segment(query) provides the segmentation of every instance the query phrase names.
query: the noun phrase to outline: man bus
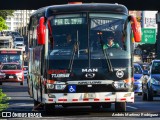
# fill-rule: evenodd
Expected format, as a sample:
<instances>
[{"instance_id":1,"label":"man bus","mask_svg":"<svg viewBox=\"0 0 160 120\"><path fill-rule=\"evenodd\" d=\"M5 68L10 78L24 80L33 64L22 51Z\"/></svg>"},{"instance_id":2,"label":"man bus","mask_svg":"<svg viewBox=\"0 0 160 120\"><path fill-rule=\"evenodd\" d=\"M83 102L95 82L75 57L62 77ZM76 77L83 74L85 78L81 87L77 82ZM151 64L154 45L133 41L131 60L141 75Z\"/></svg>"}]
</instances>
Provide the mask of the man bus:
<instances>
[{"instance_id":1,"label":"man bus","mask_svg":"<svg viewBox=\"0 0 160 120\"><path fill-rule=\"evenodd\" d=\"M29 44L29 66L28 89L30 95L34 100L34 106L42 104L46 112L53 112L56 105L68 106L79 105L84 105L91 106L94 108L104 107L105 108L111 107L111 103L115 103L115 111L126 111L126 103L129 102L134 103L133 72L133 58L132 33L134 36L134 40L139 43L141 36L140 31L140 27L137 23L136 18L128 15L128 11L125 6L117 4L102 4L92 3L90 4L72 4L49 6L39 9L31 15L30 19L28 36ZM103 49L103 45L106 43L105 38L110 35L112 34L116 43L118 43L121 49L115 48ZM74 45L66 47L66 38L69 33L72 37L74 41Z\"/></svg>"}]
</instances>

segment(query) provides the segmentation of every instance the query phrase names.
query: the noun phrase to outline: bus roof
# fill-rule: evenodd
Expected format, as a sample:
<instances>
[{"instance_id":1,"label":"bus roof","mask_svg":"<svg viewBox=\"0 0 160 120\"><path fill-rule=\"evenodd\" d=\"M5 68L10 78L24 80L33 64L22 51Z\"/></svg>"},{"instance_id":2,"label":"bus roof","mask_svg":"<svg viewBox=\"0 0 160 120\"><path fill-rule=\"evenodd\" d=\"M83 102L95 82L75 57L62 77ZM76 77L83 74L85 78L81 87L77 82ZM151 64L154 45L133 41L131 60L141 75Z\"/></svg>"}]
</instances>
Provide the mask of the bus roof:
<instances>
[{"instance_id":1,"label":"bus roof","mask_svg":"<svg viewBox=\"0 0 160 120\"><path fill-rule=\"evenodd\" d=\"M32 16L36 16L35 15L48 17L54 14L66 13L81 12L100 12L111 13L120 14L124 14L128 15L128 9L123 5L119 4L115 4L101 3L91 3L89 4L69 4L59 5L47 6L39 9L32 14Z\"/></svg>"}]
</instances>

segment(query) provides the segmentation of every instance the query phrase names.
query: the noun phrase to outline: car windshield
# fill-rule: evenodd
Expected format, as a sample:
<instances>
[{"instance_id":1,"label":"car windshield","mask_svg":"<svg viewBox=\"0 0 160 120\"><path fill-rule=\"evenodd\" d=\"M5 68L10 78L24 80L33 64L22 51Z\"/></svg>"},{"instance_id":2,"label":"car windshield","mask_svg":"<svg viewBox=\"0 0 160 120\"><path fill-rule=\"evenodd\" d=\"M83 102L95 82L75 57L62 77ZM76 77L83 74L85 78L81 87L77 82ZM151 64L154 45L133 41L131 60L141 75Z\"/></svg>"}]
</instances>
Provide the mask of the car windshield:
<instances>
[{"instance_id":1,"label":"car windshield","mask_svg":"<svg viewBox=\"0 0 160 120\"><path fill-rule=\"evenodd\" d=\"M138 65L134 65L134 73L137 74L142 74L142 70L140 66Z\"/></svg>"},{"instance_id":2,"label":"car windshield","mask_svg":"<svg viewBox=\"0 0 160 120\"><path fill-rule=\"evenodd\" d=\"M4 64L6 65L2 65L2 70L21 70L21 66L18 64Z\"/></svg>"},{"instance_id":3,"label":"car windshield","mask_svg":"<svg viewBox=\"0 0 160 120\"><path fill-rule=\"evenodd\" d=\"M23 41L23 38L16 38L15 41Z\"/></svg>"},{"instance_id":4,"label":"car windshield","mask_svg":"<svg viewBox=\"0 0 160 120\"><path fill-rule=\"evenodd\" d=\"M152 66L151 73L154 74L160 74L160 62L154 62Z\"/></svg>"},{"instance_id":5,"label":"car windshield","mask_svg":"<svg viewBox=\"0 0 160 120\"><path fill-rule=\"evenodd\" d=\"M23 44L18 44L15 46L23 46Z\"/></svg>"}]
</instances>

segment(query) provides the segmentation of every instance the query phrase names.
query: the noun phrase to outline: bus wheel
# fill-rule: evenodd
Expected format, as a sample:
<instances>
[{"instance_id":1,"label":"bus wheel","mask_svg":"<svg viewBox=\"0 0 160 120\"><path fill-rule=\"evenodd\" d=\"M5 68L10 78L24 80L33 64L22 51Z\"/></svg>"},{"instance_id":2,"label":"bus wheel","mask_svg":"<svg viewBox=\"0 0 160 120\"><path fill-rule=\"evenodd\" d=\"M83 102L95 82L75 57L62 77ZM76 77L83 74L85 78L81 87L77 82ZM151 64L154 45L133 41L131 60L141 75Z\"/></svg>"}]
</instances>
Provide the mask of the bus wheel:
<instances>
[{"instance_id":1,"label":"bus wheel","mask_svg":"<svg viewBox=\"0 0 160 120\"><path fill-rule=\"evenodd\" d=\"M45 113L50 115L54 114L55 106L54 104L45 104L44 107Z\"/></svg>"},{"instance_id":2,"label":"bus wheel","mask_svg":"<svg viewBox=\"0 0 160 120\"><path fill-rule=\"evenodd\" d=\"M111 103L106 103L101 106L104 108L111 108Z\"/></svg>"},{"instance_id":3,"label":"bus wheel","mask_svg":"<svg viewBox=\"0 0 160 120\"><path fill-rule=\"evenodd\" d=\"M115 111L118 112L125 112L126 110L126 102L115 102Z\"/></svg>"},{"instance_id":4,"label":"bus wheel","mask_svg":"<svg viewBox=\"0 0 160 120\"><path fill-rule=\"evenodd\" d=\"M23 85L23 82L20 82L20 85Z\"/></svg>"},{"instance_id":5,"label":"bus wheel","mask_svg":"<svg viewBox=\"0 0 160 120\"><path fill-rule=\"evenodd\" d=\"M92 105L92 109L100 109L102 107L99 105Z\"/></svg>"},{"instance_id":6,"label":"bus wheel","mask_svg":"<svg viewBox=\"0 0 160 120\"><path fill-rule=\"evenodd\" d=\"M41 103L35 100L34 101L34 107L35 107L39 104Z\"/></svg>"}]
</instances>

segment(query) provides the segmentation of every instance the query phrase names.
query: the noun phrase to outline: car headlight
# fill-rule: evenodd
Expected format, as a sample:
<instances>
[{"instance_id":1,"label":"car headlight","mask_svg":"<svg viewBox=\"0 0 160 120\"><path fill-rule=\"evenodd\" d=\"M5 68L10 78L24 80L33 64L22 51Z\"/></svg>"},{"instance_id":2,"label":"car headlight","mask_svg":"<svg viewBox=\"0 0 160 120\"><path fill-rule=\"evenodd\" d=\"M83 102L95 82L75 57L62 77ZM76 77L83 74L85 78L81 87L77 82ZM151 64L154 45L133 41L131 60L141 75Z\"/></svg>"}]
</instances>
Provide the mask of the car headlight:
<instances>
[{"instance_id":1,"label":"car headlight","mask_svg":"<svg viewBox=\"0 0 160 120\"><path fill-rule=\"evenodd\" d=\"M16 73L16 76L22 76L22 73Z\"/></svg>"},{"instance_id":2,"label":"car headlight","mask_svg":"<svg viewBox=\"0 0 160 120\"><path fill-rule=\"evenodd\" d=\"M1 76L5 76L5 73L0 73Z\"/></svg>"},{"instance_id":3,"label":"car headlight","mask_svg":"<svg viewBox=\"0 0 160 120\"><path fill-rule=\"evenodd\" d=\"M153 78L151 78L151 83L155 85L160 85L160 81L157 80Z\"/></svg>"}]
</instances>

